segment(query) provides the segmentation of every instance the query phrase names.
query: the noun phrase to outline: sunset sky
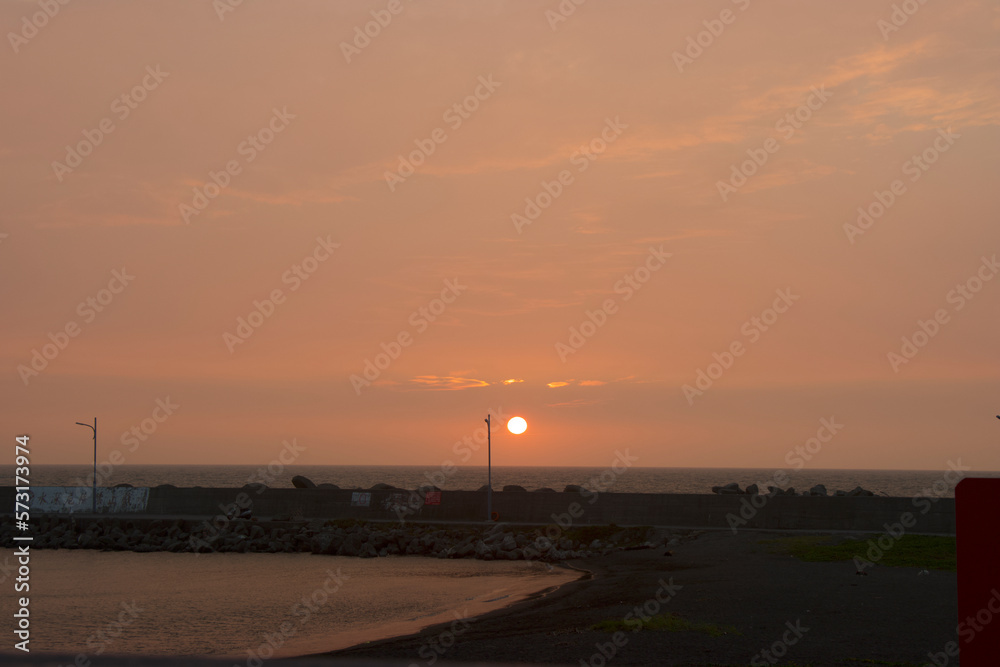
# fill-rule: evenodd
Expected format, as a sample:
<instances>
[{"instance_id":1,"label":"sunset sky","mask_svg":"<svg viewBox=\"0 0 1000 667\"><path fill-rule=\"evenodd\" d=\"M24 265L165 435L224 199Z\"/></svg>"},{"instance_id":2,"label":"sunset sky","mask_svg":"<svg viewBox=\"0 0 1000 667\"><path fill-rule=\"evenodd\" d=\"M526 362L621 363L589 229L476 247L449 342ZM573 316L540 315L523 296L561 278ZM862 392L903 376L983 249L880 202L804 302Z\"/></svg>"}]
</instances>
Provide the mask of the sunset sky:
<instances>
[{"instance_id":1,"label":"sunset sky","mask_svg":"<svg viewBox=\"0 0 1000 667\"><path fill-rule=\"evenodd\" d=\"M118 448L128 463L267 463L291 437L305 448L300 464L442 464L489 412L526 417L529 430L518 437L494 428L493 464L606 466L627 446L642 466L779 467L830 418L843 426L806 465L818 468L946 469L956 459L976 470L1000 470L1000 309L1000 5L983 0L907 4L909 16L889 0L824 3L736 1L457 1L201 0L52 2L51 18L33 1L2 1L0 279L3 431L32 436L35 463L88 463L90 432L73 423L99 417L101 457ZM135 447L122 444L133 426L143 435ZM485 449L467 463L486 465Z\"/></svg>"}]
</instances>

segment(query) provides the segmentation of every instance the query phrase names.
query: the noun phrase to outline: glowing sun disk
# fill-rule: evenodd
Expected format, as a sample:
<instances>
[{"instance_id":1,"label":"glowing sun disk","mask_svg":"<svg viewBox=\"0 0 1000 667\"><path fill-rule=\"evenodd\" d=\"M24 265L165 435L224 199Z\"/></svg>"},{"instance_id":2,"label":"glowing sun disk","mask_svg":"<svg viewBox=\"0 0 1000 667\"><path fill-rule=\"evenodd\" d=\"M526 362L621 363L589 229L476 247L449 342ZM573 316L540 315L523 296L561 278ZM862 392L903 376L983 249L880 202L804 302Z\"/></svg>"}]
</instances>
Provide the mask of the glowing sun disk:
<instances>
[{"instance_id":1,"label":"glowing sun disk","mask_svg":"<svg viewBox=\"0 0 1000 667\"><path fill-rule=\"evenodd\" d=\"M521 434L527 429L527 421L521 417L513 417L508 422L507 427L510 432L516 434Z\"/></svg>"}]
</instances>

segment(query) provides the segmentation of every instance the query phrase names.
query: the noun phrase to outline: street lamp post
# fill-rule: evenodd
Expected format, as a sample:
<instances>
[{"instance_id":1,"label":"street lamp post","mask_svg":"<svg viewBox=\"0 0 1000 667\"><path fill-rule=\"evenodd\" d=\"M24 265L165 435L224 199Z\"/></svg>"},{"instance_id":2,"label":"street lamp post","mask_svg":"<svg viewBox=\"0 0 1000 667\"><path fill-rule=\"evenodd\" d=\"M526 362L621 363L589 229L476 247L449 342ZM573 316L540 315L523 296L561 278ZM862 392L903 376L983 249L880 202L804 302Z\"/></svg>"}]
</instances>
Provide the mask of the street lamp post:
<instances>
[{"instance_id":1,"label":"street lamp post","mask_svg":"<svg viewBox=\"0 0 1000 667\"><path fill-rule=\"evenodd\" d=\"M95 416L93 425L86 423L77 422L76 424L91 428L93 432L94 454L94 459L92 495L92 513L96 514L96 475L97 453L97 419Z\"/></svg>"},{"instance_id":2,"label":"street lamp post","mask_svg":"<svg viewBox=\"0 0 1000 667\"><path fill-rule=\"evenodd\" d=\"M487 520L492 520L492 494L491 471L491 420L489 414L485 420L484 420L487 424L488 452L488 470L487 505Z\"/></svg>"}]
</instances>

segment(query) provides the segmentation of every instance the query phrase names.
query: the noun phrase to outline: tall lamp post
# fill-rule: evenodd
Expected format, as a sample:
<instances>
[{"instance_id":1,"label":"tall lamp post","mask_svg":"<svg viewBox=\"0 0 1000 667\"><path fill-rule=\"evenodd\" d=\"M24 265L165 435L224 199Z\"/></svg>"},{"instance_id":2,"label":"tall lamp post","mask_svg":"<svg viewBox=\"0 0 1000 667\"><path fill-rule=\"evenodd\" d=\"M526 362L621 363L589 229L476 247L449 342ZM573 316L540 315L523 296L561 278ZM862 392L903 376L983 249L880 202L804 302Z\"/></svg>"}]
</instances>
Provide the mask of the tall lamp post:
<instances>
[{"instance_id":1,"label":"tall lamp post","mask_svg":"<svg viewBox=\"0 0 1000 667\"><path fill-rule=\"evenodd\" d=\"M488 471L487 502L488 520L494 520L494 514L492 511L492 490L491 467L491 414L484 420L487 424L488 460ZM508 421L507 427L510 432L516 435L524 433L527 427L527 421L521 417L514 417Z\"/></svg>"},{"instance_id":2,"label":"tall lamp post","mask_svg":"<svg viewBox=\"0 0 1000 667\"><path fill-rule=\"evenodd\" d=\"M487 514L487 520L492 520L492 494L491 471L491 421L489 413L487 417L484 421L487 423L488 449L488 469Z\"/></svg>"},{"instance_id":3,"label":"tall lamp post","mask_svg":"<svg viewBox=\"0 0 1000 667\"><path fill-rule=\"evenodd\" d=\"M92 495L92 513L96 514L96 474L97 452L97 419L95 416L93 425L86 423L77 422L76 424L91 428L93 432L94 454L94 459Z\"/></svg>"}]
</instances>

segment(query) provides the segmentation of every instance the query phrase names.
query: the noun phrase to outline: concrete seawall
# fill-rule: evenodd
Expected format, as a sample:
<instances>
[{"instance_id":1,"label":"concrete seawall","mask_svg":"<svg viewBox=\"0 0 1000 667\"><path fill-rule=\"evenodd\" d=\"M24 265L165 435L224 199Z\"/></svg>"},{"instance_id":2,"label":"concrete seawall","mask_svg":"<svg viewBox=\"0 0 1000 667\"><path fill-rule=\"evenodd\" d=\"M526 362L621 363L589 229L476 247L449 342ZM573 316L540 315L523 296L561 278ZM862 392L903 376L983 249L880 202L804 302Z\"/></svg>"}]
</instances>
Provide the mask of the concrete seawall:
<instances>
[{"instance_id":1,"label":"concrete seawall","mask_svg":"<svg viewBox=\"0 0 1000 667\"><path fill-rule=\"evenodd\" d=\"M955 534L955 502L953 498L922 498L789 496L755 497L747 495L580 493L493 492L493 507L500 521L514 523L592 525L611 524L692 527L829 530L882 532L887 524L896 524L908 513L914 519L908 533ZM431 521L477 521L487 519L487 493L475 491L442 491L439 504L424 504L423 498L412 492L383 490L366 492L367 498L349 490L306 489L150 488L146 508L132 516L216 516L234 504L252 503L254 516L261 518L288 515L293 517L335 519ZM14 488L0 486L0 503L11 512L14 506Z\"/></svg>"}]
</instances>

